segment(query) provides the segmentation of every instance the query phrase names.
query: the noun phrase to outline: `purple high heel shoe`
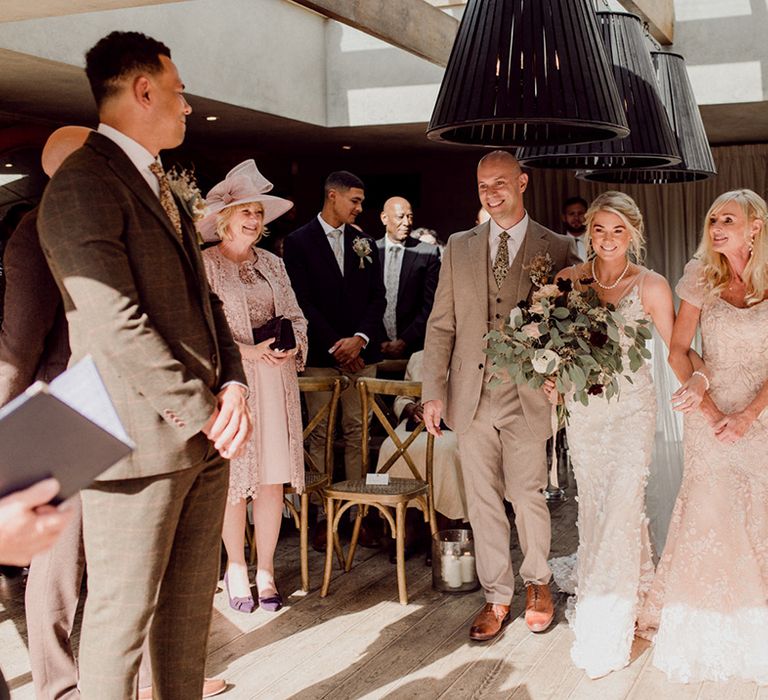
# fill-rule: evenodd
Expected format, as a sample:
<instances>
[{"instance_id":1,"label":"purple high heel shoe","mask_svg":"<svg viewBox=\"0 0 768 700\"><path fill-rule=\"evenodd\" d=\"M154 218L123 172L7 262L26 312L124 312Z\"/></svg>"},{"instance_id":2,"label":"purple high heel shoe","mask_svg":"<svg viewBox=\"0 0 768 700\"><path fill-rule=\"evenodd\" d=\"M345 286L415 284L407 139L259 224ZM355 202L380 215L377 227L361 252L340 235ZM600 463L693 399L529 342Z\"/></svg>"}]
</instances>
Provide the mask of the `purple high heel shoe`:
<instances>
[{"instance_id":1,"label":"purple high heel shoe","mask_svg":"<svg viewBox=\"0 0 768 700\"><path fill-rule=\"evenodd\" d=\"M259 605L261 609L267 612L278 612L283 606L283 600L278 591L274 595L268 596L259 596L258 599Z\"/></svg>"},{"instance_id":2,"label":"purple high heel shoe","mask_svg":"<svg viewBox=\"0 0 768 700\"><path fill-rule=\"evenodd\" d=\"M244 613L252 613L256 607L256 603L252 595L244 597L232 597L229 590L228 579L228 573L225 573L223 581L224 581L230 607L236 611Z\"/></svg>"}]
</instances>

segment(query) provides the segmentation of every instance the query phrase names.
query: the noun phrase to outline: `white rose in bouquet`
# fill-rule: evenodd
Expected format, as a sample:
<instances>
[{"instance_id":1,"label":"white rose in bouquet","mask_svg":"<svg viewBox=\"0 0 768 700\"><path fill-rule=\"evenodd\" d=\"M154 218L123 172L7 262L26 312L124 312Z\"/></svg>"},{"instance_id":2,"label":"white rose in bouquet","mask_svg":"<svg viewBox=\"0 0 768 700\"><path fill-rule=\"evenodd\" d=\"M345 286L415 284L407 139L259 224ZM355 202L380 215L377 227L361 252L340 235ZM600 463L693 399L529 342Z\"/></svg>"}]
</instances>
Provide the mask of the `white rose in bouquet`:
<instances>
[{"instance_id":1,"label":"white rose in bouquet","mask_svg":"<svg viewBox=\"0 0 768 700\"><path fill-rule=\"evenodd\" d=\"M542 375L550 375L554 373L560 365L561 359L557 353L549 349L536 350L531 360L534 371Z\"/></svg>"}]
</instances>

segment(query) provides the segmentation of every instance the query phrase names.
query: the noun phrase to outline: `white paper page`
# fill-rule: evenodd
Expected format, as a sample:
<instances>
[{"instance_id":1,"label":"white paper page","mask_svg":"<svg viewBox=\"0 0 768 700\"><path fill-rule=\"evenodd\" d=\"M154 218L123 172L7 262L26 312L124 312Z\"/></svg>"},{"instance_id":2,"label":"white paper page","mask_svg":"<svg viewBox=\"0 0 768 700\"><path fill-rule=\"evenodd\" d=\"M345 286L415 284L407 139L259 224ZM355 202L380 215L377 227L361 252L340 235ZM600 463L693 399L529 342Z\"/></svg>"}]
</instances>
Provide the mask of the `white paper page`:
<instances>
[{"instance_id":1,"label":"white paper page","mask_svg":"<svg viewBox=\"0 0 768 700\"><path fill-rule=\"evenodd\" d=\"M51 394L74 409L100 427L131 447L136 447L127 434L121 422L92 357L87 355L56 378L48 385Z\"/></svg>"}]
</instances>

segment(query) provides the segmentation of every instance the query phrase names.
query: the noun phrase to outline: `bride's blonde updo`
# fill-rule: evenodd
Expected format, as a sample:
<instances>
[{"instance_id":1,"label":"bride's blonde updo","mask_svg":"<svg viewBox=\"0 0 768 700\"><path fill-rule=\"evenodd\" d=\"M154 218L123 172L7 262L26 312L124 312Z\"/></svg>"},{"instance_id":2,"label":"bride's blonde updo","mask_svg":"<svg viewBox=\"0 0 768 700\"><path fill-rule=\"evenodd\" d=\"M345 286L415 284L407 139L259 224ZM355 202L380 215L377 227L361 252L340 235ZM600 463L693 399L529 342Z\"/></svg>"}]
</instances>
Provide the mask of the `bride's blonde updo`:
<instances>
[{"instance_id":1,"label":"bride's blonde updo","mask_svg":"<svg viewBox=\"0 0 768 700\"><path fill-rule=\"evenodd\" d=\"M622 192L616 191L606 191L598 196L591 204L585 216L587 255L588 259L594 257L594 251L592 245L592 233L593 221L596 214L602 211L606 211L617 215L623 222L630 234L628 253L637 263L642 263L645 253L644 220L638 206L630 196Z\"/></svg>"},{"instance_id":2,"label":"bride's blonde updo","mask_svg":"<svg viewBox=\"0 0 768 700\"><path fill-rule=\"evenodd\" d=\"M731 280L731 273L726 257L713 249L710 234L710 219L731 202L737 202L748 222L744 232L745 243L751 250L749 259L741 277L746 286L745 303L750 306L763 300L768 290L768 236L765 231L768 226L768 206L763 198L750 189L740 189L724 193L717 197L705 216L701 241L695 256L704 264L704 276L706 287L715 295L721 294L728 286ZM751 232L752 224L759 221L759 229L752 238Z\"/></svg>"}]
</instances>

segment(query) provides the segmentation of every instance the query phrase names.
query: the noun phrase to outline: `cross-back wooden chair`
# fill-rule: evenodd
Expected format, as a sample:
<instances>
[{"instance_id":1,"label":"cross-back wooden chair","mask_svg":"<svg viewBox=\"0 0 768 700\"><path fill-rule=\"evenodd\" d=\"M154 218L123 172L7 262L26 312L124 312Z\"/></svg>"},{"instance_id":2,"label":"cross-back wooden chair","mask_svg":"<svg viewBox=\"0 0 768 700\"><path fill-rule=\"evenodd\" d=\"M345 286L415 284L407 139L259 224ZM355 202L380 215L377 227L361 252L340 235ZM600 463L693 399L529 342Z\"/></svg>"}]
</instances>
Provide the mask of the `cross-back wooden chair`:
<instances>
[{"instance_id":1,"label":"cross-back wooden chair","mask_svg":"<svg viewBox=\"0 0 768 700\"><path fill-rule=\"evenodd\" d=\"M303 428L303 450L305 466L305 487L300 496L300 504L298 509L290 496L297 493L296 489L289 485L284 486L284 501L292 516L300 535L300 558L302 590L306 592L309 588L308 556L309 528L308 516L310 495L318 492L323 499L322 490L332 482L334 462L333 443L340 396L341 392L349 386L349 379L344 376L329 376L325 377L298 377L299 390L303 394L318 392L328 392L328 399L314 416L308 416L307 424ZM310 436L323 421L326 425L326 437L322 464L318 464L306 448L306 443ZM256 553L252 529L245 525L250 545L250 564L255 563ZM343 563L343 553L337 537L333 542L339 561Z\"/></svg>"},{"instance_id":2,"label":"cross-back wooden chair","mask_svg":"<svg viewBox=\"0 0 768 700\"><path fill-rule=\"evenodd\" d=\"M328 542L338 539L338 523L342 515L353 506L358 506L350 544L344 567L345 573L350 570L355 552L362 519L370 507L375 507L389 524L392 537L396 540L396 559L399 600L401 604L408 604L405 570L405 514L408 503L414 501L422 511L434 535L436 530L432 481L434 438L430 433L427 438L425 476L421 476L408 449L425 429L423 421L402 441L388 418L382 397L410 396L421 397L421 383L401 380L388 380L363 377L357 381L363 413L361 478L335 483L325 488L328 535ZM395 445L395 451L376 471L383 475L402 457L412 472L414 478L390 478L388 485L367 485L365 477L369 470L370 459L368 441L371 413L383 427ZM323 584L320 596L324 597L328 594L332 571L333 553L327 550Z\"/></svg>"}]
</instances>

